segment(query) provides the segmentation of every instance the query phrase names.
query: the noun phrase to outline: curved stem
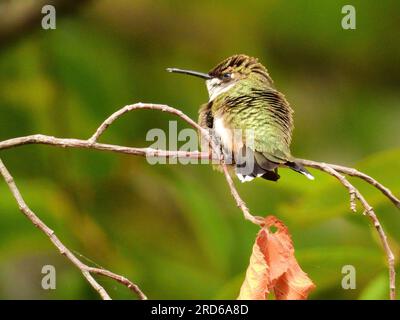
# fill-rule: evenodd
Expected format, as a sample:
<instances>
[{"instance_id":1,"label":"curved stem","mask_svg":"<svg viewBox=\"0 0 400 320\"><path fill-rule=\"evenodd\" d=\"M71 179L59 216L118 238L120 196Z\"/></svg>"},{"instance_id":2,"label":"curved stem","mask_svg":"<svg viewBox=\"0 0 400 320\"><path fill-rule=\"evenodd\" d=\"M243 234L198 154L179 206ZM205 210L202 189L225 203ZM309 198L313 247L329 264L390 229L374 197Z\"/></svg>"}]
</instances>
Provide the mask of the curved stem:
<instances>
[{"instance_id":1,"label":"curved stem","mask_svg":"<svg viewBox=\"0 0 400 320\"><path fill-rule=\"evenodd\" d=\"M220 164L233 197L237 205L241 210L245 218L253 223L262 225L261 217L253 216L238 192L230 175L222 155L217 149L207 130L201 127L181 111L166 105L137 103L125 106L108 117L88 140L59 138L40 134L11 139L0 142L0 150L3 150L27 144L43 144L66 148L83 148L120 153L138 156L155 157L168 157L202 159L210 159ZM137 148L98 143L98 140L113 122L128 112L139 109L158 110L176 115L193 127L210 143L216 155L197 151L192 152L163 150L148 148ZM373 209L362 195L341 173L362 179L382 192L396 207L400 208L400 200L386 187L371 177L353 168L332 164L303 159L298 159L298 162L305 166L320 170L336 178L348 191L350 195L350 207L352 211L356 210L355 200L359 200L364 209L364 214L370 218L380 237L388 263L389 271L389 278L390 298L395 300L395 272L394 255L388 243L386 235ZM110 298L108 294L95 280L91 275L92 273L109 277L125 285L137 294L140 299L147 299L139 287L124 277L115 274L107 270L90 267L84 264L66 248L54 234L27 206L18 190L12 177L0 159L0 172L8 185L22 212L40 229L47 235L60 252L68 258L73 264L79 268L86 279L104 299Z\"/></svg>"}]
</instances>

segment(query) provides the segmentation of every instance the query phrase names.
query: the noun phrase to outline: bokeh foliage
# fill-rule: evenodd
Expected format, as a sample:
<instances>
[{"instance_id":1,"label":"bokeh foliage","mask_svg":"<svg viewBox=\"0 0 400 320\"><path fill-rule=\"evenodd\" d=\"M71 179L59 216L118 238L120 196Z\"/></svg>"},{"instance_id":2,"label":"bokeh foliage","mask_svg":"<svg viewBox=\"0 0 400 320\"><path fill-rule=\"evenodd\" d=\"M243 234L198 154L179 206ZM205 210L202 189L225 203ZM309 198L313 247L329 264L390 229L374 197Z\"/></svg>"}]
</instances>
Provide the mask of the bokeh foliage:
<instances>
[{"instance_id":1,"label":"bokeh foliage","mask_svg":"<svg viewBox=\"0 0 400 320\"><path fill-rule=\"evenodd\" d=\"M200 80L168 74L163 69L172 66L206 71L230 54L245 53L259 57L267 66L278 88L284 93L296 111L293 153L300 157L354 166L384 182L395 194L400 195L399 103L400 65L399 18L399 1L351 1L357 11L357 29L346 31L341 28L341 9L346 1L197 1L101 0L91 3L78 14L58 19L56 31L45 31L38 26L18 41L2 48L0 54L0 140L36 133L66 137L87 138L104 118L123 105L139 101L170 104L196 119L198 106L207 100L205 86ZM2 158L14 176L27 202L70 248L99 264L136 281L149 297L162 299L235 298L243 279L257 228L246 222L232 200L223 176L206 165L149 165L145 159L95 151L63 149L33 145L0 152ZM311 182L296 173L281 170L281 180L277 183L257 181L239 186L239 190L255 215L274 214L286 223L293 236L299 262L317 285L312 299L380 299L389 297L386 263L376 232L366 217L350 212L347 193L333 178L314 171L317 180ZM98 297L82 277L20 213L4 183L0 182L0 298L70 299ZM101 140L105 142L133 146L146 146L146 132L153 128L167 129L172 116L153 111L138 111L123 117ZM376 209L397 256L399 251L400 212L375 189L352 179ZM41 266L52 263L57 269L57 290L45 291L40 288ZM357 290L341 289L341 268L349 263L357 269ZM99 279L115 298L132 298L131 292L107 279Z\"/></svg>"}]
</instances>

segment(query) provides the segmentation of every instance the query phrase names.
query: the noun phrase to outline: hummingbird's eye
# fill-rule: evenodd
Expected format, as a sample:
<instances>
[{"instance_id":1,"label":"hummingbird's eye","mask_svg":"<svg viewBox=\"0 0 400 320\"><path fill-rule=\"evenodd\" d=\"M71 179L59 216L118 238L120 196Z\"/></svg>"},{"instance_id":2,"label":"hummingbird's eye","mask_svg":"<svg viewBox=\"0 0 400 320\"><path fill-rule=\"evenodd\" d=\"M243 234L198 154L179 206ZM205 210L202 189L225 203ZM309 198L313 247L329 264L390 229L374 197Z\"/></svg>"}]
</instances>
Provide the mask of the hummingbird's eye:
<instances>
[{"instance_id":1,"label":"hummingbird's eye","mask_svg":"<svg viewBox=\"0 0 400 320\"><path fill-rule=\"evenodd\" d=\"M230 80L232 76L232 74L230 73L224 73L221 78L224 80Z\"/></svg>"}]
</instances>

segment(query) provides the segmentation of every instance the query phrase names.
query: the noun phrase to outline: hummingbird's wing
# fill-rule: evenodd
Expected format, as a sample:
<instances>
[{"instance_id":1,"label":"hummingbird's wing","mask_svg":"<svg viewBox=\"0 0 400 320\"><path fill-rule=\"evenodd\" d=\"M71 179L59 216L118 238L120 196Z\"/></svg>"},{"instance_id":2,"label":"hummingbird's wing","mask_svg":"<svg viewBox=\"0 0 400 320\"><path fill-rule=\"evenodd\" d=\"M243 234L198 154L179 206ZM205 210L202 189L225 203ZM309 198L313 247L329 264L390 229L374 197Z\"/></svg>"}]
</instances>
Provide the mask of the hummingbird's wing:
<instances>
[{"instance_id":1,"label":"hummingbird's wing","mask_svg":"<svg viewBox=\"0 0 400 320\"><path fill-rule=\"evenodd\" d=\"M213 104L209 102L202 105L201 106L199 110L198 124L203 128L212 128L213 126L213 118L211 109L212 105Z\"/></svg>"},{"instance_id":2,"label":"hummingbird's wing","mask_svg":"<svg viewBox=\"0 0 400 320\"><path fill-rule=\"evenodd\" d=\"M212 103L209 102L204 104L200 107L199 112L198 123L200 127L207 129L212 129L213 127L213 121L214 121L211 109ZM205 150L211 151L211 148L209 142L204 139L200 133L199 136L199 140L200 146L202 151L207 151Z\"/></svg>"},{"instance_id":3,"label":"hummingbird's wing","mask_svg":"<svg viewBox=\"0 0 400 320\"><path fill-rule=\"evenodd\" d=\"M252 102L249 102L249 107L243 109L244 115L244 120L238 122L242 124L242 129L249 129L253 128L253 141L246 135L245 145L254 151L254 157L256 164L267 171L276 173L276 169L278 165L284 165L304 175L309 179L313 180L314 178L308 171L291 156L290 149L290 145L293 126L293 121L292 116L293 112L285 98L284 95L273 89L266 90L252 90ZM265 179L272 180L270 176L263 176Z\"/></svg>"},{"instance_id":4,"label":"hummingbird's wing","mask_svg":"<svg viewBox=\"0 0 400 320\"><path fill-rule=\"evenodd\" d=\"M293 112L283 94L272 88L262 90L256 89L251 90L248 97L235 107L231 109L235 114L232 125L236 128L241 128L245 133L246 146L255 151L256 160L261 162L263 157L268 161L278 164L282 164L292 160L290 152L290 145L293 126L293 121L292 116Z\"/></svg>"}]
</instances>

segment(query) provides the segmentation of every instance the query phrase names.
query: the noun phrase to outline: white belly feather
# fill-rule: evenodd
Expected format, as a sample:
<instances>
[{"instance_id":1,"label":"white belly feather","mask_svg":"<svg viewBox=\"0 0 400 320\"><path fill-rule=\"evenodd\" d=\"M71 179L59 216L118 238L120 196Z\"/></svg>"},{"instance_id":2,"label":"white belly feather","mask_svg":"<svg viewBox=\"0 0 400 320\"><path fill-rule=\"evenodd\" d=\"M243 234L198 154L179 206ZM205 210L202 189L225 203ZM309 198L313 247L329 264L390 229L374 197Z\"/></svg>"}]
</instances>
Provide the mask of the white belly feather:
<instances>
[{"instance_id":1,"label":"white belly feather","mask_svg":"<svg viewBox=\"0 0 400 320\"><path fill-rule=\"evenodd\" d=\"M224 149L228 151L232 151L233 150L232 131L232 130L226 127L223 121L224 120L220 118L216 118L214 122L214 128L216 136L219 138Z\"/></svg>"}]
</instances>

